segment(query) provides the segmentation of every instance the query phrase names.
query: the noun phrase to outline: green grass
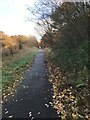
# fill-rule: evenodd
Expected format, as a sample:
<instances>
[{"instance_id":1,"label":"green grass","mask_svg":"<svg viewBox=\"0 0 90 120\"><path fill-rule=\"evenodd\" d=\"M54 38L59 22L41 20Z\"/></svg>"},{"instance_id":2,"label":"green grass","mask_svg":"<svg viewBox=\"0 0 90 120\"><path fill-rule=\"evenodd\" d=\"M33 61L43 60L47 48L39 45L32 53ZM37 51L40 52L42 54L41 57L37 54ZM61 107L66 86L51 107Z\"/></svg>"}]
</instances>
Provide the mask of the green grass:
<instances>
[{"instance_id":1,"label":"green grass","mask_svg":"<svg viewBox=\"0 0 90 120\"><path fill-rule=\"evenodd\" d=\"M22 78L23 80L24 73L28 66L30 66L30 62L31 63L38 52L35 52L35 51L25 56L19 60L12 63L9 62L8 65L4 65L4 67L2 69L2 90L4 91L1 91L5 94L7 94L12 91L12 88L14 91L13 84L17 86L17 82L18 84Z\"/></svg>"},{"instance_id":2,"label":"green grass","mask_svg":"<svg viewBox=\"0 0 90 120\"><path fill-rule=\"evenodd\" d=\"M37 53L33 53L29 55L14 63L15 64L10 64L9 67L15 70L19 70L23 67L27 65L25 64L28 64L33 58L36 54Z\"/></svg>"}]
</instances>

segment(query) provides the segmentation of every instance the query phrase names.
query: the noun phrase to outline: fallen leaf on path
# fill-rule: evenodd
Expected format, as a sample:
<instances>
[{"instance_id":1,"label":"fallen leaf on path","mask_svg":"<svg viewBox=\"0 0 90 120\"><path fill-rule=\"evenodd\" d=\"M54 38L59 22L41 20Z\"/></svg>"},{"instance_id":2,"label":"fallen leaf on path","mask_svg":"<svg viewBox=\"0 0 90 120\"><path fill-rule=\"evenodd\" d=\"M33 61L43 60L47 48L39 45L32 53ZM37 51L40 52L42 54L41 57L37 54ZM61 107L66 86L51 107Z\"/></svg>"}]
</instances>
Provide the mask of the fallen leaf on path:
<instances>
[{"instance_id":1,"label":"fallen leaf on path","mask_svg":"<svg viewBox=\"0 0 90 120\"><path fill-rule=\"evenodd\" d=\"M29 117L33 116L32 115L31 111L30 113L29 111Z\"/></svg>"},{"instance_id":2,"label":"fallen leaf on path","mask_svg":"<svg viewBox=\"0 0 90 120\"><path fill-rule=\"evenodd\" d=\"M35 118L33 117L30 119L33 120Z\"/></svg>"},{"instance_id":3,"label":"fallen leaf on path","mask_svg":"<svg viewBox=\"0 0 90 120\"><path fill-rule=\"evenodd\" d=\"M38 112L38 116L40 113L41 112Z\"/></svg>"},{"instance_id":4,"label":"fallen leaf on path","mask_svg":"<svg viewBox=\"0 0 90 120\"><path fill-rule=\"evenodd\" d=\"M49 107L49 105L47 104L44 105L47 107Z\"/></svg>"},{"instance_id":5,"label":"fallen leaf on path","mask_svg":"<svg viewBox=\"0 0 90 120\"><path fill-rule=\"evenodd\" d=\"M5 107L5 112L7 110Z\"/></svg>"},{"instance_id":6,"label":"fallen leaf on path","mask_svg":"<svg viewBox=\"0 0 90 120\"><path fill-rule=\"evenodd\" d=\"M8 114L10 112L6 111L5 114Z\"/></svg>"},{"instance_id":7,"label":"fallen leaf on path","mask_svg":"<svg viewBox=\"0 0 90 120\"><path fill-rule=\"evenodd\" d=\"M11 115L7 118L12 118L14 116L12 115Z\"/></svg>"}]
</instances>

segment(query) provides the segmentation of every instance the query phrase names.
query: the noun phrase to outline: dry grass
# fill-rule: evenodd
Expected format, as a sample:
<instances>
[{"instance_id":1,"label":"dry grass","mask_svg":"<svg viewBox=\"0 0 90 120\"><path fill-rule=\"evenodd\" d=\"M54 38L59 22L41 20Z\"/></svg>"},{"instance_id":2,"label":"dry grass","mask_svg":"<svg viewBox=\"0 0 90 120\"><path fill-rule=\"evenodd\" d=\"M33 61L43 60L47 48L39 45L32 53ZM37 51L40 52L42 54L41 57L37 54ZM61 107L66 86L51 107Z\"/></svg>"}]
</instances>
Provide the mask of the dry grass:
<instances>
[{"instance_id":1,"label":"dry grass","mask_svg":"<svg viewBox=\"0 0 90 120\"><path fill-rule=\"evenodd\" d=\"M24 47L24 48L13 55L13 57L11 56L5 56L1 59L3 59L2 65L3 67L8 64L11 63L9 64L16 62L20 60L24 57L28 55L32 54L32 52L37 52L39 50L35 47L32 48L28 47Z\"/></svg>"}]
</instances>

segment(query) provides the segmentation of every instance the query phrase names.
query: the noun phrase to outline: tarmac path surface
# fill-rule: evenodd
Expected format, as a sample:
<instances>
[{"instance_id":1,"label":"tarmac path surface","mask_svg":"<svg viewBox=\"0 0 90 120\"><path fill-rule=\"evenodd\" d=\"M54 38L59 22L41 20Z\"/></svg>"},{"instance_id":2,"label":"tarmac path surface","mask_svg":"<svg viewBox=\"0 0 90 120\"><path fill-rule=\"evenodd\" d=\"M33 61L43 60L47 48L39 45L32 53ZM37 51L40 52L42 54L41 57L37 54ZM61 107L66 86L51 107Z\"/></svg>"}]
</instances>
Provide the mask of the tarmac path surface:
<instances>
[{"instance_id":1,"label":"tarmac path surface","mask_svg":"<svg viewBox=\"0 0 90 120\"><path fill-rule=\"evenodd\" d=\"M48 80L48 72L45 63L45 57L44 52L42 49L37 55L33 64L32 63L32 67L27 70L25 74L25 79L22 81L17 89L17 92L14 97L11 98L7 101L3 103L2 108L2 117L5 118L58 118L58 116L55 109L50 105L50 102L52 102L52 93L53 95L52 87L51 83Z\"/></svg>"}]
</instances>

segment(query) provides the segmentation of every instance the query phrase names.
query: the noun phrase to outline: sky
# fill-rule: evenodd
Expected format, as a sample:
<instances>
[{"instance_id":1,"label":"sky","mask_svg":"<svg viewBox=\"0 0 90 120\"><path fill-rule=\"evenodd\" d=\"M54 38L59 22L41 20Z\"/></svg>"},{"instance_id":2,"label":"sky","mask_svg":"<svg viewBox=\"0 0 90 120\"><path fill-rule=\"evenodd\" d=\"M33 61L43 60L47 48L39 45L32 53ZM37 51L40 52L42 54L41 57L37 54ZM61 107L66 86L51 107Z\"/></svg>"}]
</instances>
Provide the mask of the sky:
<instances>
[{"instance_id":1,"label":"sky","mask_svg":"<svg viewBox=\"0 0 90 120\"><path fill-rule=\"evenodd\" d=\"M35 36L39 39L40 36L37 33L34 28L35 28L35 23L28 21L26 21L26 17L28 16L28 11L26 9L26 5L29 4L30 6L34 6L33 5L36 0L0 0L0 31L2 31L6 33L4 34L13 35L37 35Z\"/></svg>"}]
</instances>

